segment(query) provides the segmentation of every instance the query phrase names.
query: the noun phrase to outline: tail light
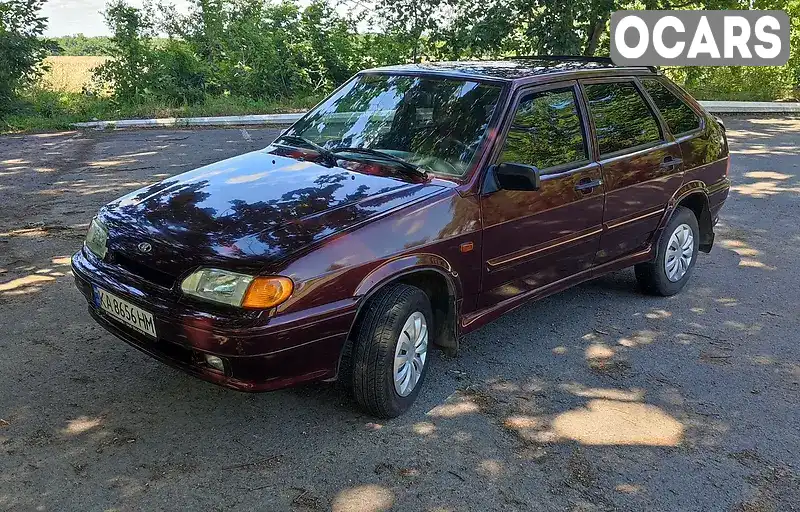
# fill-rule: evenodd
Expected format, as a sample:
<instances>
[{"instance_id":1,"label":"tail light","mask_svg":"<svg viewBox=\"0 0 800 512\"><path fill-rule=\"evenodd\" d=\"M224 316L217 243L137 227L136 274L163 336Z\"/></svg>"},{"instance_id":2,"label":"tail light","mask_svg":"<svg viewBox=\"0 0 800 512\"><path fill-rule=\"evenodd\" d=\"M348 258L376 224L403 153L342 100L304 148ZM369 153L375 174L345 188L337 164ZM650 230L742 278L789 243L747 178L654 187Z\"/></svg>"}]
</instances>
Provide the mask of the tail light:
<instances>
[{"instance_id":1,"label":"tail light","mask_svg":"<svg viewBox=\"0 0 800 512\"><path fill-rule=\"evenodd\" d=\"M713 116L721 131L724 145L724 150L727 157L726 170L725 176L728 177L730 173L731 158L730 157L729 149L726 131L726 128L722 119L717 116Z\"/></svg>"}]
</instances>

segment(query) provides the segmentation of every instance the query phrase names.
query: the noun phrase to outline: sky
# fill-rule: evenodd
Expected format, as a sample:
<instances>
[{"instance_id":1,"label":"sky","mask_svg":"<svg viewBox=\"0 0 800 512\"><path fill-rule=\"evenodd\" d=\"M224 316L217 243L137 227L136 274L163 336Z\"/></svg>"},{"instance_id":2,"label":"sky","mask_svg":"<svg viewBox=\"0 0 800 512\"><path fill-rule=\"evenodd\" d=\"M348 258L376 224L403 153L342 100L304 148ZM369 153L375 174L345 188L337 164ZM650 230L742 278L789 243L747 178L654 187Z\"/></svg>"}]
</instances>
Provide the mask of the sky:
<instances>
[{"instance_id":1,"label":"sky","mask_svg":"<svg viewBox=\"0 0 800 512\"><path fill-rule=\"evenodd\" d=\"M47 0L42 10L42 15L49 19L49 25L44 35L48 38L81 33L87 36L93 36L110 35L101 13L105 8L107 0ZM128 0L129 4L138 7L143 6L144 0ZM179 6L186 5L186 0L180 0L173 2Z\"/></svg>"}]
</instances>

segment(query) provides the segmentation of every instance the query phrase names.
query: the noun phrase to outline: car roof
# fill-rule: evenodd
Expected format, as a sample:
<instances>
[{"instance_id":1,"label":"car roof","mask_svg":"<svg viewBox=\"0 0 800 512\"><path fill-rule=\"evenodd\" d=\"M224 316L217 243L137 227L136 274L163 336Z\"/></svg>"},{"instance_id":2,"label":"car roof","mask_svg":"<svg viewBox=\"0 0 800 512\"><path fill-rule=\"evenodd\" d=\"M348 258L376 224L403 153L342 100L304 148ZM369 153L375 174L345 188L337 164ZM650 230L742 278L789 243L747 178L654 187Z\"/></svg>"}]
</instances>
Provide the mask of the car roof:
<instances>
[{"instance_id":1,"label":"car roof","mask_svg":"<svg viewBox=\"0 0 800 512\"><path fill-rule=\"evenodd\" d=\"M657 70L652 67L628 67L616 66L609 58L560 56L534 56L510 58L505 60L455 61L430 62L390 66L375 68L363 71L367 73L424 74L505 81L513 81L558 74L585 72L602 75L604 71L614 71L614 75L626 70L640 74L656 74Z\"/></svg>"}]
</instances>

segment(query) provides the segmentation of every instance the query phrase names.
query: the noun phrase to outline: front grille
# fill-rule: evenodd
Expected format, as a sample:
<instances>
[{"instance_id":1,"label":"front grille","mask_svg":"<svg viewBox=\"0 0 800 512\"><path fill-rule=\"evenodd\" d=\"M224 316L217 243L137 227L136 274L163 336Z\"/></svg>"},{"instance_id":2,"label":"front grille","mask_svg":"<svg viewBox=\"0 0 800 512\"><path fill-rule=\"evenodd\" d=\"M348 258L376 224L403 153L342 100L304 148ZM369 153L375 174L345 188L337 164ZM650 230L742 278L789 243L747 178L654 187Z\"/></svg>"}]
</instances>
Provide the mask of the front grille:
<instances>
[{"instance_id":1,"label":"front grille","mask_svg":"<svg viewBox=\"0 0 800 512\"><path fill-rule=\"evenodd\" d=\"M135 261L129 258L123 254L115 251L112 256L114 262L129 272L142 278L149 282L165 288L172 288L176 281L176 277L170 274L153 268Z\"/></svg>"}]
</instances>

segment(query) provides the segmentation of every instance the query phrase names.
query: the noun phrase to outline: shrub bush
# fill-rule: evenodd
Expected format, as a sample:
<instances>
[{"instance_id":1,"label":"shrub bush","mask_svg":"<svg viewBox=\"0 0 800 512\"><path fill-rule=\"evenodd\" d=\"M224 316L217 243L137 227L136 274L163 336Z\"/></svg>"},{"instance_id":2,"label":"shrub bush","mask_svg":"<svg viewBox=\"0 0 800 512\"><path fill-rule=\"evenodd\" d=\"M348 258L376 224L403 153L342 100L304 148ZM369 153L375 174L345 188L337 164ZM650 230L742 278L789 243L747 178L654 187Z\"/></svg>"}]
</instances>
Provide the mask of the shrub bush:
<instances>
[{"instance_id":1,"label":"shrub bush","mask_svg":"<svg viewBox=\"0 0 800 512\"><path fill-rule=\"evenodd\" d=\"M767 101L786 99L792 99L795 94L795 71L791 66L773 67L682 67L665 69L665 74L690 91L698 100Z\"/></svg>"},{"instance_id":2,"label":"shrub bush","mask_svg":"<svg viewBox=\"0 0 800 512\"><path fill-rule=\"evenodd\" d=\"M39 11L45 0L4 0L0 5L0 113L6 111L14 102L15 96L20 89L32 83L42 72L39 64L46 55L49 47L48 42L40 38L46 26L46 19L39 16Z\"/></svg>"},{"instance_id":3,"label":"shrub bush","mask_svg":"<svg viewBox=\"0 0 800 512\"><path fill-rule=\"evenodd\" d=\"M176 105L183 104L193 105L203 103L207 98L227 95L264 100L320 95L340 84L365 65L397 59L390 51L372 60L364 55L382 38L358 36L353 23L342 18L326 3L316 0L302 10L294 3L266 4L262 0L208 1L198 2L187 16L171 11L163 13L159 23L152 11L131 7L122 0L114 0L105 13L107 22L113 33L108 52L113 58L95 73L99 85L110 86L116 100L122 103L133 104L151 99ZM157 25L168 33L171 39L165 44L152 45L153 30Z\"/></svg>"}]
</instances>

